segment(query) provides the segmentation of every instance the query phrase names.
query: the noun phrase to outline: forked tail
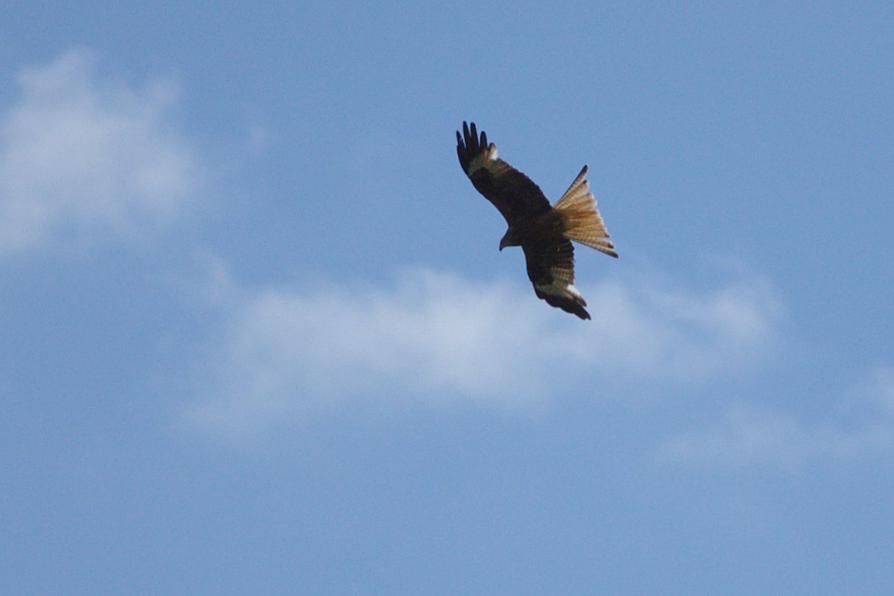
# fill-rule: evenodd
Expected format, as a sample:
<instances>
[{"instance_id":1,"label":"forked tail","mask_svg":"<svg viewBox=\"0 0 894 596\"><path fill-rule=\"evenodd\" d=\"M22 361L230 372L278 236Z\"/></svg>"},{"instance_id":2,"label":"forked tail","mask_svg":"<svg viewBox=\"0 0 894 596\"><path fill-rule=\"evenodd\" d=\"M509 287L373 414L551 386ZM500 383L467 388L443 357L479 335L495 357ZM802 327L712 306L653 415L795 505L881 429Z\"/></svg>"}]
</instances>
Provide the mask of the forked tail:
<instances>
[{"instance_id":1,"label":"forked tail","mask_svg":"<svg viewBox=\"0 0 894 596\"><path fill-rule=\"evenodd\" d=\"M567 190L558 201L554 208L560 212L563 217L564 225L563 235L567 238L598 250L613 257L618 257L601 216L598 210L594 196L591 194L586 176L588 169L586 164Z\"/></svg>"}]
</instances>

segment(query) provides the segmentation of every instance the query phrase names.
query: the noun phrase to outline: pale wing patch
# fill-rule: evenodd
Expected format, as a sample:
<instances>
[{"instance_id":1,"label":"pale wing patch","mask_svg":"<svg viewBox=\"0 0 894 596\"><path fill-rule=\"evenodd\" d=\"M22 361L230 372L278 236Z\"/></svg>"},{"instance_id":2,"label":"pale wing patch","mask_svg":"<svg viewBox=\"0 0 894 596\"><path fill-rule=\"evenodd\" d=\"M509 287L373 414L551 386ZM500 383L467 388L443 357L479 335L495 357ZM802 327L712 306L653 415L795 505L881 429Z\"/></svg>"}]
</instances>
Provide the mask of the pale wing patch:
<instances>
[{"instance_id":1,"label":"pale wing patch","mask_svg":"<svg viewBox=\"0 0 894 596\"><path fill-rule=\"evenodd\" d=\"M586 303L583 297L576 287L564 280L554 276L552 283L534 283L535 289L543 293L571 300L580 304L586 307Z\"/></svg>"},{"instance_id":2,"label":"pale wing patch","mask_svg":"<svg viewBox=\"0 0 894 596\"><path fill-rule=\"evenodd\" d=\"M469 163L468 174L470 176L475 172L481 169L486 169L493 175L497 175L507 170L508 166L503 162L498 160L498 152L495 144L491 143L485 150L480 153Z\"/></svg>"}]
</instances>

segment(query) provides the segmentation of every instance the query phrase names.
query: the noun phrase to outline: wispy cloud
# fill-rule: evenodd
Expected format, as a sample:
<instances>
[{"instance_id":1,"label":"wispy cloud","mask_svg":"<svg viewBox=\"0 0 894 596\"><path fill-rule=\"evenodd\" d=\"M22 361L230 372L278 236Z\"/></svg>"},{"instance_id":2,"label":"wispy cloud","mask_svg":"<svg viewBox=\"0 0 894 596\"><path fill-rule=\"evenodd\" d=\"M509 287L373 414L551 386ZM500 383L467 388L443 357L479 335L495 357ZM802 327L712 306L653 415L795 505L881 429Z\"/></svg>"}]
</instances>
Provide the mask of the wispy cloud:
<instances>
[{"instance_id":1,"label":"wispy cloud","mask_svg":"<svg viewBox=\"0 0 894 596\"><path fill-rule=\"evenodd\" d=\"M92 55L85 50L68 51L50 64L23 70L18 77L20 94L16 102L0 114L0 254L32 249L63 237L85 238L102 231L125 233L166 220L177 212L196 185L198 177L194 152L169 120L168 111L177 99L177 88L169 81L158 81L141 89L97 76Z\"/></svg>"},{"instance_id":2,"label":"wispy cloud","mask_svg":"<svg viewBox=\"0 0 894 596\"><path fill-rule=\"evenodd\" d=\"M875 453L890 451L894 444L894 367L878 367L846 394L832 411L818 420L808 421L789 413L739 404L729 409L713 428L675 437L661 448L662 459L697 465L736 465L773 464L786 468L797 466L811 460L822 459L840 460Z\"/></svg>"},{"instance_id":3,"label":"wispy cloud","mask_svg":"<svg viewBox=\"0 0 894 596\"><path fill-rule=\"evenodd\" d=\"M512 408L555 397L575 387L574 395L581 395L580 387L598 387L601 394L614 384L662 379L672 383L696 383L749 366L773 341L778 304L769 288L752 280L742 280L702 293L633 282L611 281L583 288L595 320L586 323L552 309L536 299L528 289L504 283L480 283L447 273L413 270L386 287L349 287L334 285L299 288L238 289L232 282L220 281L233 295L227 328L201 370L202 400L188 412L192 420L223 430L249 430L279 417L306 414L323 404L356 398L428 401L465 400Z\"/></svg>"}]
</instances>

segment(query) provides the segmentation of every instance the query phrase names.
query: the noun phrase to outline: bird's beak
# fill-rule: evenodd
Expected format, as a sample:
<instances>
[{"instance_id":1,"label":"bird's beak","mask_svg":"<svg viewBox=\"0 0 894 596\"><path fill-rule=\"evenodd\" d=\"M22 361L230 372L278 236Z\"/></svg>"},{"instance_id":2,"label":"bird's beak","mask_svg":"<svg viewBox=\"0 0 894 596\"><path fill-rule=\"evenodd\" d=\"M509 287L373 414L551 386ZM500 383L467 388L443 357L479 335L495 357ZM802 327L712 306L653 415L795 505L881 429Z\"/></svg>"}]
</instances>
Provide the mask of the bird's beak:
<instances>
[{"instance_id":1,"label":"bird's beak","mask_svg":"<svg viewBox=\"0 0 894 596\"><path fill-rule=\"evenodd\" d=\"M499 251L502 251L505 245L504 246L504 241L501 239L499 246Z\"/></svg>"}]
</instances>

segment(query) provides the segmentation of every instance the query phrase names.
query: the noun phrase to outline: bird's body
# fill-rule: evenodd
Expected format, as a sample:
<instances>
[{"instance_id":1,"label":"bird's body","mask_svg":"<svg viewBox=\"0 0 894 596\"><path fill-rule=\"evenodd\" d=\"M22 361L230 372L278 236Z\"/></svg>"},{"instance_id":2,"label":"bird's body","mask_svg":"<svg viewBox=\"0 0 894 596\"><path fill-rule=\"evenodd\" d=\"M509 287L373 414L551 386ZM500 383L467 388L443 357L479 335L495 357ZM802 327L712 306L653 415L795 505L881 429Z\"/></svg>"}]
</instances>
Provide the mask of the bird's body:
<instances>
[{"instance_id":1,"label":"bird's body","mask_svg":"<svg viewBox=\"0 0 894 596\"><path fill-rule=\"evenodd\" d=\"M477 190L499 209L509 226L500 243L500 249L509 246L521 246L525 255L528 276L534 287L537 296L553 306L574 314L583 319L590 319L585 300L574 286L574 261L572 240L594 248L613 257L617 256L586 180L587 166L584 166L569 188L553 207L538 186L522 173L498 157L496 146L488 143L484 131L479 136L473 121L470 128L464 121L462 135L457 131L457 152L461 166Z\"/></svg>"}]
</instances>

